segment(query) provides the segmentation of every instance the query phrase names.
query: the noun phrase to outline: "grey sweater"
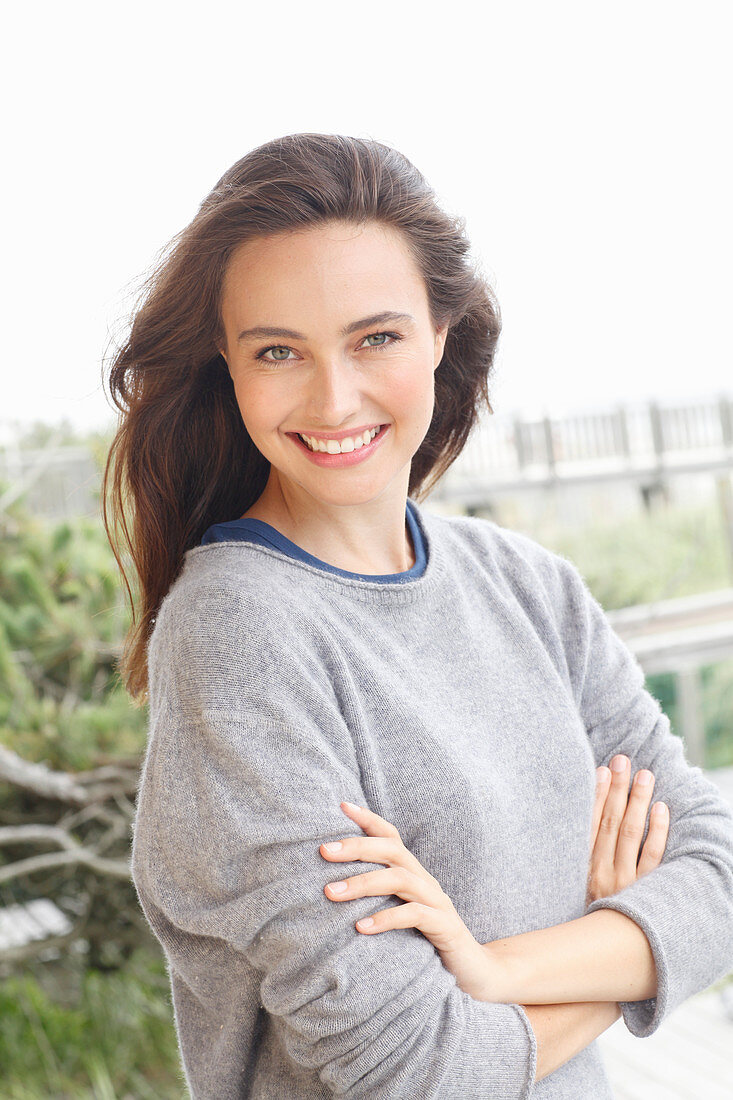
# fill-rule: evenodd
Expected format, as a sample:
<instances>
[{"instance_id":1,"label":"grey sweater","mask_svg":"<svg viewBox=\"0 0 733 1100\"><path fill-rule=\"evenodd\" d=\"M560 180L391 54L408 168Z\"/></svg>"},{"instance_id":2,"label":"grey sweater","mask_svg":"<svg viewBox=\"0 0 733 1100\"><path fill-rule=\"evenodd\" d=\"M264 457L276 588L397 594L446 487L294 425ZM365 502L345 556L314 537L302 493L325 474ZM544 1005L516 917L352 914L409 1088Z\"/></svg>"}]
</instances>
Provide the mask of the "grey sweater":
<instances>
[{"instance_id":1,"label":"grey sweater","mask_svg":"<svg viewBox=\"0 0 733 1100\"><path fill-rule=\"evenodd\" d=\"M341 799L368 806L396 825L406 845L440 883L479 942L567 922L603 906L625 912L649 938L658 973L658 997L621 1005L626 1026L637 1036L649 1036L679 1003L733 969L733 815L699 768L691 766L636 661L619 639L573 564L525 536L479 518L443 517L418 508L428 559L424 575L403 584L353 580L244 541L194 547L162 604L149 646L150 725L133 837L132 872L140 904L166 956L183 1067L193 1100L352 1098L599 1100L613 1096L595 1042L536 1084L536 1040L522 1006L477 1001L461 991L430 942L413 928L363 936L353 927L357 918L403 902L394 895L333 902L322 891L327 882L384 866L365 862L330 864L319 854L320 843L361 833L339 808ZM619 751L655 773L655 797L670 805L670 833L663 865L612 897L585 905L596 767Z\"/></svg>"}]
</instances>

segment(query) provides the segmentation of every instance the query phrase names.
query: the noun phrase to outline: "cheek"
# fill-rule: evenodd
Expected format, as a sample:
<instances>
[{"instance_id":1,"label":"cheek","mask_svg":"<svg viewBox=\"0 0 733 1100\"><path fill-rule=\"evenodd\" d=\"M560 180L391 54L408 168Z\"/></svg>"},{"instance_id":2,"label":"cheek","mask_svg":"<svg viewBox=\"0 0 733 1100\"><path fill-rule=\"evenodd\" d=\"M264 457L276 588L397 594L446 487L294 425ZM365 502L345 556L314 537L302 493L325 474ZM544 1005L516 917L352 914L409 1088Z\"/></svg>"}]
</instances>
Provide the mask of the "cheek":
<instances>
[{"instance_id":1,"label":"cheek","mask_svg":"<svg viewBox=\"0 0 733 1100\"><path fill-rule=\"evenodd\" d=\"M432 410L434 398L434 376L432 371L424 366L415 364L413 368L396 372L390 380L389 388L391 400L395 408L395 412L402 411L403 415L420 410Z\"/></svg>"},{"instance_id":2,"label":"cheek","mask_svg":"<svg viewBox=\"0 0 733 1100\"><path fill-rule=\"evenodd\" d=\"M243 421L250 435L254 435L271 427L277 420L277 415L281 405L276 386L264 385L260 379L241 377L234 380L235 395Z\"/></svg>"}]
</instances>

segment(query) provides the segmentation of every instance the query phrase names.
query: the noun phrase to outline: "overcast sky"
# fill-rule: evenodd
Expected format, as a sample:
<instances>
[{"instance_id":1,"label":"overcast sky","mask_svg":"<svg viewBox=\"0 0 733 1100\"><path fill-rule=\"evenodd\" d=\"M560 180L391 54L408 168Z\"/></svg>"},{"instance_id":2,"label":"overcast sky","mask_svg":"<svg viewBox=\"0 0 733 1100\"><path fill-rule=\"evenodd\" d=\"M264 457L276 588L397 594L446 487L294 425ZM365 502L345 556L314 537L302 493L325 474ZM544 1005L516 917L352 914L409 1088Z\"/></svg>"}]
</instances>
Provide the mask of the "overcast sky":
<instances>
[{"instance_id":1,"label":"overcast sky","mask_svg":"<svg viewBox=\"0 0 733 1100\"><path fill-rule=\"evenodd\" d=\"M17 4L4 18L6 39L1 77L4 96L3 246L6 271L1 431L11 422L68 420L83 428L110 425L115 418L101 385L101 364L109 336L123 324L131 292L166 241L189 221L217 178L245 152L268 139L295 131L339 132L377 139L398 147L421 169L451 212L465 216L472 244L499 297L504 323L492 392L495 412L555 412L654 398L666 403L733 392L730 328L733 295L732 42L729 2L645 0L474 3L460 0L434 7L426 2L270 4L221 3L72 3Z\"/></svg>"}]
</instances>

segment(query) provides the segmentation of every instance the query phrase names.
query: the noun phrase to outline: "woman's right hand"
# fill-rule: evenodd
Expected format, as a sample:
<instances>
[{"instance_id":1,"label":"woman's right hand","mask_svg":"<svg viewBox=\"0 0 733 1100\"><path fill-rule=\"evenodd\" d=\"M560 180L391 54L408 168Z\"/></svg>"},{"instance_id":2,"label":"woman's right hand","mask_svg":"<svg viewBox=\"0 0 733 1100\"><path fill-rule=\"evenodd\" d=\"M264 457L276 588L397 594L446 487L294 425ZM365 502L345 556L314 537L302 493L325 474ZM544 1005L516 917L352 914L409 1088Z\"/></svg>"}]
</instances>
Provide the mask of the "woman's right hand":
<instances>
[{"instance_id":1,"label":"woman's right hand","mask_svg":"<svg viewBox=\"0 0 733 1100\"><path fill-rule=\"evenodd\" d=\"M649 831L639 856L639 852L654 784L654 775L646 769L637 773L629 795L630 760L625 756L613 756L611 763L618 759L623 761L622 771L612 771L607 767L599 767L596 773L597 783L591 835L591 849L586 904L619 891L658 866L662 860L667 842L669 826L669 810L664 802L655 803L649 816ZM639 782L644 776L650 777L647 785Z\"/></svg>"}]
</instances>

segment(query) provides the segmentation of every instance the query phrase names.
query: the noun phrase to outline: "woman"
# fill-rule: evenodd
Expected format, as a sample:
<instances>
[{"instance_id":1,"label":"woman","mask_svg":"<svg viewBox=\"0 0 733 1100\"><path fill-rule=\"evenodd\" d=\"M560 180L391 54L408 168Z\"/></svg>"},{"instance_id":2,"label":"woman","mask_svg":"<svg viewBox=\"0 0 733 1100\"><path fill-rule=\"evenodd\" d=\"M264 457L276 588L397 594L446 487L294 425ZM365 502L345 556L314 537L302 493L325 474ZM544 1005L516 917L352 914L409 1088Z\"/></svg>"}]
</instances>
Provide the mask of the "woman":
<instances>
[{"instance_id":1,"label":"woman","mask_svg":"<svg viewBox=\"0 0 733 1100\"><path fill-rule=\"evenodd\" d=\"M434 516L418 504L463 449L487 391L499 329L499 307L468 258L463 223L445 215L418 171L401 154L375 141L299 133L249 152L224 175L160 264L112 369L109 388L123 413L104 480L139 577L140 616L129 637L122 668L131 694L150 703L150 736L141 778L133 844L133 878L143 910L167 957L183 1067L193 1097L611 1097L594 1039L620 1015L635 1035L649 1035L677 1004L721 976L733 963L733 818L712 785L685 761L681 743L574 566L532 540L483 519ZM647 815L653 786L670 816Z\"/></svg>"}]
</instances>

